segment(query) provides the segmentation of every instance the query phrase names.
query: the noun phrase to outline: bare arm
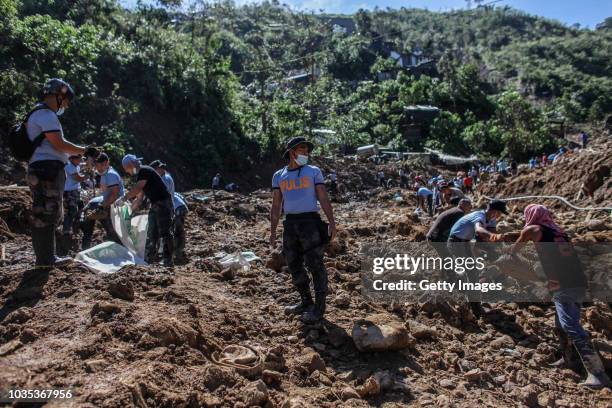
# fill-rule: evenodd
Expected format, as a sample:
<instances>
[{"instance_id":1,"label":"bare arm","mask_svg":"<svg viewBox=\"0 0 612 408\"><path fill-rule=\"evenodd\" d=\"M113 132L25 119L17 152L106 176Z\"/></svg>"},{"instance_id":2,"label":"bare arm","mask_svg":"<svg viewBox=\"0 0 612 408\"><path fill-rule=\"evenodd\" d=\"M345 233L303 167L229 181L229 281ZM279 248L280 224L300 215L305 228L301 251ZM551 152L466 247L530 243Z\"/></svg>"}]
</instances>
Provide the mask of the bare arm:
<instances>
[{"instance_id":1,"label":"bare arm","mask_svg":"<svg viewBox=\"0 0 612 408\"><path fill-rule=\"evenodd\" d=\"M510 253L515 254L519 252L524 247L527 242L531 241L536 242L540 241L542 237L542 233L539 226L533 225L524 228L521 232L517 240L511 248Z\"/></svg>"},{"instance_id":2,"label":"bare arm","mask_svg":"<svg viewBox=\"0 0 612 408\"><path fill-rule=\"evenodd\" d=\"M116 185L108 187L108 191L110 192L107 198L102 202L101 207L108 207L119 198L119 185Z\"/></svg>"},{"instance_id":3,"label":"bare arm","mask_svg":"<svg viewBox=\"0 0 612 408\"><path fill-rule=\"evenodd\" d=\"M482 223L477 223L475 229L476 234L483 238L487 238L485 239L490 240L494 235L497 235L495 233L488 230L487 229Z\"/></svg>"},{"instance_id":4,"label":"bare arm","mask_svg":"<svg viewBox=\"0 0 612 408\"><path fill-rule=\"evenodd\" d=\"M271 231L270 236L270 244L273 248L275 246L276 236L276 230L280 219L282 202L282 192L278 189L274 189L272 193L272 204L270 212Z\"/></svg>"},{"instance_id":5,"label":"bare arm","mask_svg":"<svg viewBox=\"0 0 612 408\"><path fill-rule=\"evenodd\" d=\"M65 140L60 132L50 132L46 134L46 138L53 147L57 150L67 154L74 155L81 155L85 153L86 148L72 143Z\"/></svg>"},{"instance_id":6,"label":"bare arm","mask_svg":"<svg viewBox=\"0 0 612 408\"><path fill-rule=\"evenodd\" d=\"M132 203L131 208L132 212L134 212L138 210L142 204L142 203L144 199L144 193L140 193Z\"/></svg>"},{"instance_id":7,"label":"bare arm","mask_svg":"<svg viewBox=\"0 0 612 408\"><path fill-rule=\"evenodd\" d=\"M70 177L74 180L78 182L82 182L88 179L88 177L77 172L70 175Z\"/></svg>"},{"instance_id":8,"label":"bare arm","mask_svg":"<svg viewBox=\"0 0 612 408\"><path fill-rule=\"evenodd\" d=\"M322 209L326 216L329 223L329 233L333 241L336 234L336 229L334 217L333 212L326 189L324 185L319 184L315 186L317 198L320 204Z\"/></svg>"},{"instance_id":9,"label":"bare arm","mask_svg":"<svg viewBox=\"0 0 612 408\"><path fill-rule=\"evenodd\" d=\"M125 199L128 200L136 197L142 192L143 192L144 187L146 184L146 180L140 180L135 184L129 192L125 195Z\"/></svg>"}]
</instances>

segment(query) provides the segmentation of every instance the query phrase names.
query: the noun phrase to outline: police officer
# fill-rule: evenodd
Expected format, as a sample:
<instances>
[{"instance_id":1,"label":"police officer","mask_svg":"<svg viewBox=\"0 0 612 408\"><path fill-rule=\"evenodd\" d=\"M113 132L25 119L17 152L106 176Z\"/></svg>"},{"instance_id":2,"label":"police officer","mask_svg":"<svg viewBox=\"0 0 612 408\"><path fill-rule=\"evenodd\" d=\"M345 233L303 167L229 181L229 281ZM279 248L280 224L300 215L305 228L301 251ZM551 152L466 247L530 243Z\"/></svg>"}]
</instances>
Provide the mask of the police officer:
<instances>
[{"instance_id":1,"label":"police officer","mask_svg":"<svg viewBox=\"0 0 612 408\"><path fill-rule=\"evenodd\" d=\"M185 219L189 210L183 196L175 191L175 184L173 178L167 170L167 165L159 160L154 160L150 165L159 174L171 195L173 199L174 215L173 229L174 239L174 259L175 263L185 263L187 259L185 251L186 242L185 225Z\"/></svg>"},{"instance_id":2,"label":"police officer","mask_svg":"<svg viewBox=\"0 0 612 408\"><path fill-rule=\"evenodd\" d=\"M106 235L105 239L121 244L121 241L114 229L111 218L110 206L120 197L124 195L124 184L119 174L110 164L108 155L105 153L100 153L94 163L97 175L100 176L100 190L102 195L94 198L89 202L84 210L85 218L81 225L83 231L82 248L86 249L90 247L96 221L100 221L105 231Z\"/></svg>"},{"instance_id":3,"label":"police officer","mask_svg":"<svg viewBox=\"0 0 612 408\"><path fill-rule=\"evenodd\" d=\"M148 215L147 237L145 253L145 261L150 264L156 259L158 242L161 238L161 245L163 249L163 265L167 267L173 267L174 240L172 228L174 212L172 198L166 186L157 172L151 166L141 165L140 159L132 154L128 154L122 158L122 165L125 171L136 178L136 183L124 197L117 200L116 204L121 205L127 200L144 195L151 204Z\"/></svg>"},{"instance_id":4,"label":"police officer","mask_svg":"<svg viewBox=\"0 0 612 408\"><path fill-rule=\"evenodd\" d=\"M26 126L28 138L33 142L40 136L44 135L29 161L27 176L27 182L32 194L31 231L32 243L36 258L36 268L49 268L70 258L57 258L56 251L55 229L63 217L63 194L66 178L64 167L70 155L76 155L97 156L97 150L92 147L85 147L73 144L65 139L62 127L58 118L70 104L74 97L74 92L70 85L61 79L51 79L45 83L42 92L42 100L36 105L35 110L29 117Z\"/></svg>"},{"instance_id":5,"label":"police officer","mask_svg":"<svg viewBox=\"0 0 612 408\"><path fill-rule=\"evenodd\" d=\"M69 158L69 162L65 167L66 178L64 190L64 200L67 211L64 216L63 223L62 234L68 236L73 234L73 228L79 213L79 207L82 208L81 195L81 182L84 182L88 180L88 176L81 174L80 166L81 160L81 155L71 155Z\"/></svg>"},{"instance_id":6,"label":"police officer","mask_svg":"<svg viewBox=\"0 0 612 408\"><path fill-rule=\"evenodd\" d=\"M326 242L335 237L336 229L333 213L325 187L323 176L319 168L308 164L309 157L314 145L302 137L295 137L288 141L283 158L288 161L288 165L276 172L272 180L272 196L270 245L274 248L276 239L276 230L282 211L285 215L283 226L283 250L293 282L301 298L301 302L285 309L288 314L302 314L302 320L307 323L314 323L324 316L328 282L327 272L323 263L323 253ZM306 267L312 276L314 286L315 300L313 304L310 289L310 279L305 268ZM329 222L328 226L320 219L318 201Z\"/></svg>"}]
</instances>

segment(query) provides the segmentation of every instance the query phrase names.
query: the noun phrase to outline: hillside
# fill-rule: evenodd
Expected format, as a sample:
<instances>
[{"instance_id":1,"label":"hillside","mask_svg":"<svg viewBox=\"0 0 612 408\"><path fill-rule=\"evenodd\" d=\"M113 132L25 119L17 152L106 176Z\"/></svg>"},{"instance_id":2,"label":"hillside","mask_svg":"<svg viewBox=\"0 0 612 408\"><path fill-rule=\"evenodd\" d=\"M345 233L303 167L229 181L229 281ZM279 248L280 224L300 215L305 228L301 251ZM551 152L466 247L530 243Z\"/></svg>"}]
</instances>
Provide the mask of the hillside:
<instances>
[{"instance_id":1,"label":"hillside","mask_svg":"<svg viewBox=\"0 0 612 408\"><path fill-rule=\"evenodd\" d=\"M313 15L296 12L273 2L241 6L228 2L198 5L188 12L179 12L175 1L161 3L169 7L141 5L131 11L123 9L113 0L93 0L85 6L61 0L50 3L44 0L0 1L0 136L31 107L44 80L59 75L73 84L79 99L62 119L68 139L103 146L114 160L131 150L151 161L158 158L168 163L181 189L207 185L218 170L250 190L266 186L285 139L302 133L324 142L321 152L349 151L362 144L374 142L400 149L418 150L426 146L457 154L475 153L482 157L511 156L524 160L536 151L556 149L563 141L556 138L555 123L562 118L566 124L603 121L612 111L611 30L604 24L598 30L578 29L502 6L441 13L414 9L361 11L352 16ZM420 138L407 137L412 120L403 107L412 105L433 105L441 109L438 117L420 126ZM261 162L271 163L271 168L253 177ZM336 20L351 29L344 33L333 28ZM331 130L325 138L316 133L317 128ZM391 57L401 55L402 65ZM415 57L418 67L408 66Z\"/></svg>"}]
</instances>

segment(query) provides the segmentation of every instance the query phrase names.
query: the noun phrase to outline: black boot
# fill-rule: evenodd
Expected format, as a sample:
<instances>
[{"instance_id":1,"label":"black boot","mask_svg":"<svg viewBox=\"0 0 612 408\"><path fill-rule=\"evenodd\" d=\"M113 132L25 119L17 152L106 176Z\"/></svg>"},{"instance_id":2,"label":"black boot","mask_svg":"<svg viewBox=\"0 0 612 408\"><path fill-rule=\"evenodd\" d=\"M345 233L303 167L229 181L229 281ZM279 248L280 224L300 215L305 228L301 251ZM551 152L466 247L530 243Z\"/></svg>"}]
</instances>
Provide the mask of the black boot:
<instances>
[{"instance_id":1,"label":"black boot","mask_svg":"<svg viewBox=\"0 0 612 408\"><path fill-rule=\"evenodd\" d=\"M565 368L576 369L579 365L580 359L576 352L576 349L574 348L567 335L562 329L555 328L555 333L559 341L559 345L561 354L561 358L554 362L548 365L554 368Z\"/></svg>"},{"instance_id":2,"label":"black boot","mask_svg":"<svg viewBox=\"0 0 612 408\"><path fill-rule=\"evenodd\" d=\"M58 258L55 253L56 248L55 241L55 227L53 225L39 228L33 227L31 233L33 246L36 257L36 268L50 268L71 260L71 258Z\"/></svg>"},{"instance_id":3,"label":"black boot","mask_svg":"<svg viewBox=\"0 0 612 408\"><path fill-rule=\"evenodd\" d=\"M325 312L326 306L326 293L322 292L315 292L315 303L314 307L306 311L301 318L303 322L308 324L315 323L321 320Z\"/></svg>"},{"instance_id":4,"label":"black boot","mask_svg":"<svg viewBox=\"0 0 612 408\"><path fill-rule=\"evenodd\" d=\"M596 388L611 387L612 383L607 375L600 357L594 348L590 339L585 339L587 340L575 341L574 345L582 361L584 367L587 373L587 378L578 385L580 385L591 388Z\"/></svg>"},{"instance_id":5,"label":"black boot","mask_svg":"<svg viewBox=\"0 0 612 408\"><path fill-rule=\"evenodd\" d=\"M300 295L301 301L297 304L285 307L284 311L286 315L295 314L301 314L308 310L312 307L313 303L312 297L310 292L310 288L306 286L301 286L297 288Z\"/></svg>"}]
</instances>

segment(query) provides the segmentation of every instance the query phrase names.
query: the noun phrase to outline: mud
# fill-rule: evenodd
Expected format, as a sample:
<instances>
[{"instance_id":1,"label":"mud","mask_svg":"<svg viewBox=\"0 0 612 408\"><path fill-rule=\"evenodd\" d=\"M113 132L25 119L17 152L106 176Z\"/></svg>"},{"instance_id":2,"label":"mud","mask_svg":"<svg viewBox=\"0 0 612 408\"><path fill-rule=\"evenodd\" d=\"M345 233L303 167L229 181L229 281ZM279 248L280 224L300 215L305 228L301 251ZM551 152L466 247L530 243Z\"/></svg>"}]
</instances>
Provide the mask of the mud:
<instances>
[{"instance_id":1,"label":"mud","mask_svg":"<svg viewBox=\"0 0 612 408\"><path fill-rule=\"evenodd\" d=\"M414 217L414 194L396 189L386 191L375 187L374 165L356 164L339 173L339 182L346 176L349 198L337 197L334 207L339 227L338 239L327 248L325 260L331 283L325 322L308 327L282 311L284 306L298 299L278 248L268 248L270 191L260 190L244 196L221 192L213 199L209 190L195 190L186 194L191 209L186 221L188 263L170 270L158 266L128 267L111 276L95 274L76 263L44 273L31 269L33 258L29 237L23 234L28 204L27 190L0 189L0 215L10 230L1 234L7 253L0 276L0 388L71 388L76 396L64 406L95 407L136 407L254 406L280 407L453 406L606 407L612 404L611 390L591 391L578 386L581 374L546 366L555 359L554 311L550 304L485 304L485 314L478 318L457 306L443 303L383 304L370 302L361 295L358 254L361 244L372 242L423 241L431 219ZM498 185L483 186L480 192L508 196L519 193L554 192L572 197L581 181L564 173L556 177L549 169L522 175ZM389 319L406 347L398 351L360 352L350 336L362 320L382 315ZM561 224L577 239L612 241L612 231L605 215L573 212L566 208L557 212ZM606 304L593 304L584 309L585 326L598 344L610 346L612 314ZM213 257L217 252L254 251L262 260L246 271L235 271L230 280ZM571 158L571 174L587 175L595 161ZM522 223L519 206L515 207L503 226L508 232L517 231ZM610 195L603 199L610 180L595 192L594 202L610 204ZM392 199L397 191L405 198L400 202Z\"/></svg>"}]
</instances>

